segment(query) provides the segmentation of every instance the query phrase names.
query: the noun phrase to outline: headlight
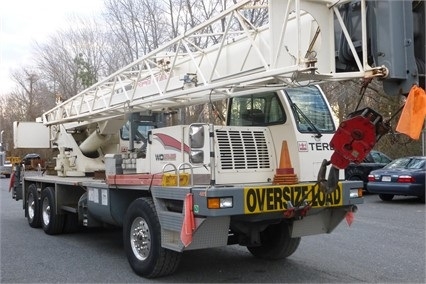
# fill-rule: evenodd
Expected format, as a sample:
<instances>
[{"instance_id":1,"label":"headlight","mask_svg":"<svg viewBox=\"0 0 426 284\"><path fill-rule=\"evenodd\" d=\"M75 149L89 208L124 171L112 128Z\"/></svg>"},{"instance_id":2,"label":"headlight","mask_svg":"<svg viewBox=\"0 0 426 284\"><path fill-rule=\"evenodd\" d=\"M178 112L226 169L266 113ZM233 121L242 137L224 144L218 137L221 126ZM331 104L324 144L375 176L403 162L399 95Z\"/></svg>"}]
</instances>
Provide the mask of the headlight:
<instances>
[{"instance_id":1,"label":"headlight","mask_svg":"<svg viewBox=\"0 0 426 284\"><path fill-rule=\"evenodd\" d=\"M204 151L200 150L191 150L190 155L190 162L193 164L202 164L204 161Z\"/></svg>"},{"instance_id":2,"label":"headlight","mask_svg":"<svg viewBox=\"0 0 426 284\"><path fill-rule=\"evenodd\" d=\"M351 189L350 192L350 198L355 198L364 196L363 195L363 189L361 188L357 189Z\"/></svg>"}]
</instances>

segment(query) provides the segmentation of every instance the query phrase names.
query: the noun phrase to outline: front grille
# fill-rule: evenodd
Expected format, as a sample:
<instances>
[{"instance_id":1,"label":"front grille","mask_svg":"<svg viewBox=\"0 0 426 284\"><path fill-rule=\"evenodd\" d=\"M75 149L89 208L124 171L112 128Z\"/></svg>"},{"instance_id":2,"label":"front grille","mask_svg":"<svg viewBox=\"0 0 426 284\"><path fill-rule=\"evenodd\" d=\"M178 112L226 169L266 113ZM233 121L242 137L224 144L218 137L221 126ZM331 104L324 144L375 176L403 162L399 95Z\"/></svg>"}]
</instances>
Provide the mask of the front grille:
<instances>
[{"instance_id":1,"label":"front grille","mask_svg":"<svg viewBox=\"0 0 426 284\"><path fill-rule=\"evenodd\" d=\"M270 167L270 156L268 152L267 142L265 136L265 132L261 130L246 130L228 130L218 129L215 131L220 154L220 168L223 170L265 169Z\"/></svg>"}]
</instances>

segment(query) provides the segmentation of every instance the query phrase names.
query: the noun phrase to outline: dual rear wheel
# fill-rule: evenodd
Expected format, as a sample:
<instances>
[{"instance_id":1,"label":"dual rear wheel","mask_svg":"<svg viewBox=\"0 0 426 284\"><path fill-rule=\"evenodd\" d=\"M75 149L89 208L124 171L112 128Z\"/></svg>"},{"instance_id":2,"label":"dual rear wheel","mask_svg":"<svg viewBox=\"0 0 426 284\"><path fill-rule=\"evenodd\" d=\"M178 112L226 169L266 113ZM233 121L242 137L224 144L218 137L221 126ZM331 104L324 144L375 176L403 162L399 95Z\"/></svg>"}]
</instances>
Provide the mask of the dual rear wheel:
<instances>
[{"instance_id":1,"label":"dual rear wheel","mask_svg":"<svg viewBox=\"0 0 426 284\"><path fill-rule=\"evenodd\" d=\"M53 235L65 232L67 233L75 231L78 226L77 214L58 214L55 210L56 206L55 201L55 192L53 187L47 187L42 190L40 195L35 184L31 184L28 188L26 206L26 214L29 225L34 228L42 227L46 234Z\"/></svg>"}]
</instances>

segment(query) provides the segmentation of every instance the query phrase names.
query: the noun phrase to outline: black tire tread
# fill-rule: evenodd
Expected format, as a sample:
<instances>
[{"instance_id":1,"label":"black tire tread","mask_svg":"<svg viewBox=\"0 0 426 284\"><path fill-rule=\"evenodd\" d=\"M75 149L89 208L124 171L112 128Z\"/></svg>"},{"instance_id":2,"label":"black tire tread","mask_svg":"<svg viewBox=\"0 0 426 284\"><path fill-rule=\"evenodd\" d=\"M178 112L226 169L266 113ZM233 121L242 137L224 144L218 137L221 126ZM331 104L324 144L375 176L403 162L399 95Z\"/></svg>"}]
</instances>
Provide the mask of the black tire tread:
<instances>
[{"instance_id":1,"label":"black tire tread","mask_svg":"<svg viewBox=\"0 0 426 284\"><path fill-rule=\"evenodd\" d=\"M291 238L289 224L282 222L280 224L270 225L265 231L261 232L261 236L262 244L259 246L248 246L247 249L256 257L272 260L281 259L285 258L293 254L297 249L300 243L301 239L300 237L296 238ZM269 237L273 234L273 238Z\"/></svg>"},{"instance_id":2,"label":"black tire tread","mask_svg":"<svg viewBox=\"0 0 426 284\"><path fill-rule=\"evenodd\" d=\"M393 199L394 195L392 194L379 194L379 198L384 201L391 201Z\"/></svg>"},{"instance_id":3,"label":"black tire tread","mask_svg":"<svg viewBox=\"0 0 426 284\"><path fill-rule=\"evenodd\" d=\"M132 202L127 211L124 220L123 233L124 247L130 264L135 273L147 278L155 278L171 274L176 271L179 265L181 257L181 253L177 252L161 247L161 228L152 198L138 198ZM151 238L153 241L153 246L158 245L158 247L151 247L151 252L159 254L156 260L147 260L148 263L144 264L145 267L141 267L142 262L134 259L134 255L130 246L129 237L129 231L134 218L139 217L137 216L143 217L150 227L151 234ZM146 216L139 216L143 214Z\"/></svg>"},{"instance_id":4,"label":"black tire tread","mask_svg":"<svg viewBox=\"0 0 426 284\"><path fill-rule=\"evenodd\" d=\"M51 207L50 220L49 224L46 227L41 217L41 221L42 227L46 234L53 235L59 234L63 232L65 216L62 214L56 214L54 213L55 203L55 192L53 188L51 187L47 187L42 191L41 198L41 213L42 215L43 205L43 199L48 198Z\"/></svg>"},{"instance_id":5,"label":"black tire tread","mask_svg":"<svg viewBox=\"0 0 426 284\"><path fill-rule=\"evenodd\" d=\"M75 213L68 213L70 214L65 214L64 225L63 229L63 233L74 233L79 231L80 227L78 221L78 215Z\"/></svg>"},{"instance_id":6,"label":"black tire tread","mask_svg":"<svg viewBox=\"0 0 426 284\"><path fill-rule=\"evenodd\" d=\"M41 226L41 215L40 202L38 198L37 188L35 184L31 184L28 188L28 192L26 200L27 201L25 209L27 211L25 212L30 227L35 228L40 228ZM31 220L28 214L28 206L29 206L28 202L29 196L30 194L34 196L35 204L35 214L33 219Z\"/></svg>"},{"instance_id":7,"label":"black tire tread","mask_svg":"<svg viewBox=\"0 0 426 284\"><path fill-rule=\"evenodd\" d=\"M352 168L347 171L347 179L350 180L363 180L363 178L364 174L362 170L356 168Z\"/></svg>"}]
</instances>

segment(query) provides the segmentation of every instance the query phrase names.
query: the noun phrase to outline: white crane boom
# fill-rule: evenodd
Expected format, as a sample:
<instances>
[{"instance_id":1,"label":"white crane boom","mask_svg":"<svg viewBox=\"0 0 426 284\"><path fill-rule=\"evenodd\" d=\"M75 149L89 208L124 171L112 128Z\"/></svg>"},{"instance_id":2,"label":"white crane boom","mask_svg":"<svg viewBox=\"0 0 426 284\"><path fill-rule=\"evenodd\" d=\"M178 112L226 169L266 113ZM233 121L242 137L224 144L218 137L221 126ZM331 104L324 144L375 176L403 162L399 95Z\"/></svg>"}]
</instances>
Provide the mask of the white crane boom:
<instances>
[{"instance_id":1,"label":"white crane boom","mask_svg":"<svg viewBox=\"0 0 426 284\"><path fill-rule=\"evenodd\" d=\"M147 110L156 110L217 100L246 93L249 88L261 85L272 79L278 80L287 85L294 85L307 81L311 82L386 75L386 68L372 68L368 65L366 57L366 39L362 43L364 58L359 58L338 9L335 5L350 1L310 0L270 0L268 6L257 6L256 1L243 0L214 17L132 63L43 114L42 120L45 125L50 125L69 122L104 120L130 111ZM340 25L359 71L336 73L334 60L335 56L335 40L334 27L335 21ZM249 11L268 13L268 23L263 25L252 22L244 15ZM361 13L362 31L364 38L366 33L365 22L365 13ZM363 0L362 7L366 6Z\"/></svg>"}]
</instances>

